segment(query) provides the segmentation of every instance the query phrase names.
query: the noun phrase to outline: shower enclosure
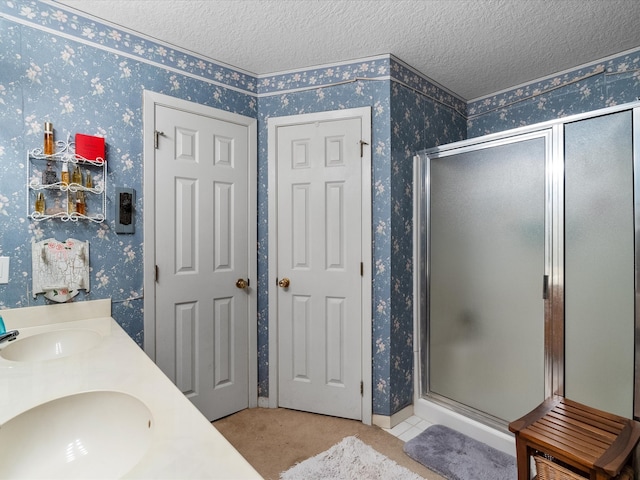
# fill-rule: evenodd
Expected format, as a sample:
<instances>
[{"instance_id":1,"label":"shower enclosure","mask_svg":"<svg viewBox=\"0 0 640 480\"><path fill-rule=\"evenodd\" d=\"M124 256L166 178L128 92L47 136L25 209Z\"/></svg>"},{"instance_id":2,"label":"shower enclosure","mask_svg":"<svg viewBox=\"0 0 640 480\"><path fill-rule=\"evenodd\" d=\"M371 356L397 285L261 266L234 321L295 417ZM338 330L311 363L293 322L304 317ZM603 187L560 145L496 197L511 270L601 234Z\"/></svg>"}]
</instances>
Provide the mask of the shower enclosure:
<instances>
[{"instance_id":1,"label":"shower enclosure","mask_svg":"<svg viewBox=\"0 0 640 480\"><path fill-rule=\"evenodd\" d=\"M635 266L637 247L634 186L639 156L640 104L629 104L426 150L416 159L417 257L416 285L420 342L420 378L423 397L501 430L554 393L626 417L638 416L635 357L637 273Z\"/></svg>"}]
</instances>

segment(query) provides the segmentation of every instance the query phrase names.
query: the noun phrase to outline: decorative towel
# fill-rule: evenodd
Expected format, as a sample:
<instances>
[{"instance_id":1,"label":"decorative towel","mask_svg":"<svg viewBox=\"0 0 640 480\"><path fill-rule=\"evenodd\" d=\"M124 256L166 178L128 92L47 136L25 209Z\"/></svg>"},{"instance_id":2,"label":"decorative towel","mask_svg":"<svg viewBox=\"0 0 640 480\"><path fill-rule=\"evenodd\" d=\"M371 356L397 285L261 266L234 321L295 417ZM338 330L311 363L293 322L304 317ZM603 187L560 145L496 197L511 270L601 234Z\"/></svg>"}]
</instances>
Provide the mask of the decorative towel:
<instances>
[{"instance_id":1,"label":"decorative towel","mask_svg":"<svg viewBox=\"0 0 640 480\"><path fill-rule=\"evenodd\" d=\"M32 249L33 298L39 293L44 293L45 297L56 302L65 302L77 295L80 289L90 290L89 276L89 242L83 242L73 239L67 239L63 243L51 238L37 243L33 241Z\"/></svg>"}]
</instances>

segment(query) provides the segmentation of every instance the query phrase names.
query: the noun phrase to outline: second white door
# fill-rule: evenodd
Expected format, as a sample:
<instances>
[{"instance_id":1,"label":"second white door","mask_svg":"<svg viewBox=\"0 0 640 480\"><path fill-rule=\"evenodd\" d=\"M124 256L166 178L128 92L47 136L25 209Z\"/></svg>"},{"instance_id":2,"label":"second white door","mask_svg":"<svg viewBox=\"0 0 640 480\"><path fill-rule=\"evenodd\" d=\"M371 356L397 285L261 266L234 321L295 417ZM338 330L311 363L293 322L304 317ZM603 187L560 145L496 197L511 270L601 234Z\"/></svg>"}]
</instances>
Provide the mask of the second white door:
<instances>
[{"instance_id":1,"label":"second white door","mask_svg":"<svg viewBox=\"0 0 640 480\"><path fill-rule=\"evenodd\" d=\"M363 261L361 248L362 232L362 118L345 118L277 127L277 243L279 406L354 419L362 419L362 318Z\"/></svg>"}]
</instances>

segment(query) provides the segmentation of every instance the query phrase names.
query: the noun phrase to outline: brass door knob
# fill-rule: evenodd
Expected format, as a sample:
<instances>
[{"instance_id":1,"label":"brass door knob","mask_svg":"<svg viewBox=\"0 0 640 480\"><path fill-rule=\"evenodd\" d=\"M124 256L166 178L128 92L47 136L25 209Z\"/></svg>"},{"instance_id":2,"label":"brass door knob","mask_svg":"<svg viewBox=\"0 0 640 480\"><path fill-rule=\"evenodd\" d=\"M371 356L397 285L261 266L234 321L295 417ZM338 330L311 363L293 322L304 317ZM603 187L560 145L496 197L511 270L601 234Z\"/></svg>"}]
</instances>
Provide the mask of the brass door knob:
<instances>
[{"instance_id":1,"label":"brass door knob","mask_svg":"<svg viewBox=\"0 0 640 480\"><path fill-rule=\"evenodd\" d=\"M247 288L248 284L248 281L244 279L241 278L236 281L236 287L240 289L244 289Z\"/></svg>"},{"instance_id":2,"label":"brass door knob","mask_svg":"<svg viewBox=\"0 0 640 480\"><path fill-rule=\"evenodd\" d=\"M278 284L281 288L285 288L289 287L290 283L290 281L287 277L283 278L278 282Z\"/></svg>"}]
</instances>

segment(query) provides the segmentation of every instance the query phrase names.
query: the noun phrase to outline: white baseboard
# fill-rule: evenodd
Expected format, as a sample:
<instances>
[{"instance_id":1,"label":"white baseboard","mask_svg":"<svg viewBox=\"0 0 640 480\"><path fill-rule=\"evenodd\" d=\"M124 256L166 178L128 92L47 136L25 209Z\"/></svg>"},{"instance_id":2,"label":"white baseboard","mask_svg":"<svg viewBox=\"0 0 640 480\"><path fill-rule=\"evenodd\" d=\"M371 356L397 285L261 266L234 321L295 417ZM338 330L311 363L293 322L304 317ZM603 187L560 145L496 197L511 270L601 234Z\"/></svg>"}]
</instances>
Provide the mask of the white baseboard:
<instances>
[{"instance_id":1,"label":"white baseboard","mask_svg":"<svg viewBox=\"0 0 640 480\"><path fill-rule=\"evenodd\" d=\"M373 414L372 419L373 424L382 428L390 429L412 416L414 412L413 405L410 405L390 416L385 416L381 415Z\"/></svg>"}]
</instances>

